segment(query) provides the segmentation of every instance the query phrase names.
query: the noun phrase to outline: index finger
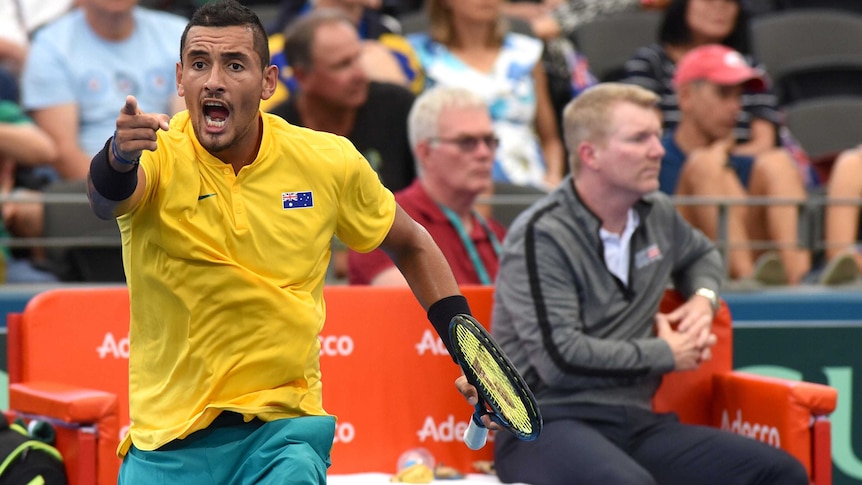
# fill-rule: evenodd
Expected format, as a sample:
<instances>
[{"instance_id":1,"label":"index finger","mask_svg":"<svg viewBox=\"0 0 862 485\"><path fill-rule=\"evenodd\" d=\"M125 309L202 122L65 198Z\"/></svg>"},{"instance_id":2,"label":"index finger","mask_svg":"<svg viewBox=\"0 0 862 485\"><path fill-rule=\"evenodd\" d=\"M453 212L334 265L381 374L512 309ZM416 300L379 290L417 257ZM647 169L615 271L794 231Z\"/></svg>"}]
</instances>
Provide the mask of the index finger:
<instances>
[{"instance_id":1,"label":"index finger","mask_svg":"<svg viewBox=\"0 0 862 485\"><path fill-rule=\"evenodd\" d=\"M125 103L121 111L122 114L135 115L141 113L138 108L137 101L135 97L131 95L126 97Z\"/></svg>"}]
</instances>

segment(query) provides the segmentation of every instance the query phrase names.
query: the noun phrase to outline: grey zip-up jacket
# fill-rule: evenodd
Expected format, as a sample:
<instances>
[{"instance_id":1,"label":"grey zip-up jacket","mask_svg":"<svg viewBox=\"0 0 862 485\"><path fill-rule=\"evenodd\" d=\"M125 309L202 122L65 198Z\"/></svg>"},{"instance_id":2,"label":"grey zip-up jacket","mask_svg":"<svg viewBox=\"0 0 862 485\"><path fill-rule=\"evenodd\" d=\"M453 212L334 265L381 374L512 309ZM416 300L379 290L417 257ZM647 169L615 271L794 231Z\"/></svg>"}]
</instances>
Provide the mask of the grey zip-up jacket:
<instances>
[{"instance_id":1,"label":"grey zip-up jacket","mask_svg":"<svg viewBox=\"0 0 862 485\"><path fill-rule=\"evenodd\" d=\"M724 273L721 257L712 242L682 219L669 198L660 192L650 193L634 206L641 222L632 236L628 287L607 269L599 231L602 222L582 203L576 193L570 176L559 187L518 216L507 232L496 285L492 324L492 334L522 374L541 405L559 405L582 403L651 407L650 401L664 374L674 369L674 359L668 344L654 335L654 318L664 291L671 285L688 297L701 287L718 291Z\"/></svg>"}]
</instances>

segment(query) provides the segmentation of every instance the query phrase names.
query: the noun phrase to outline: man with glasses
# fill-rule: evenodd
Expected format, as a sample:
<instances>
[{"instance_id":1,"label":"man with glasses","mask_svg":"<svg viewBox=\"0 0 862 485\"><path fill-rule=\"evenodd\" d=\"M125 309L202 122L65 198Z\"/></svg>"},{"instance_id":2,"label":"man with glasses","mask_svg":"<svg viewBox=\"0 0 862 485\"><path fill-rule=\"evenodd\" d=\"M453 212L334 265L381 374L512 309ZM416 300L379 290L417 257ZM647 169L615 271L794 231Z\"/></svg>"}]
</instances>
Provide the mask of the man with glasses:
<instances>
[{"instance_id":1,"label":"man with glasses","mask_svg":"<svg viewBox=\"0 0 862 485\"><path fill-rule=\"evenodd\" d=\"M407 213L427 229L444 254L459 284L492 284L497 273L501 242L506 229L495 221L483 217L474 207L477 198L491 187L494 153L498 143L487 106L477 94L462 88L438 86L420 95L411 110L408 122L410 141L417 163L418 178L407 188L396 193L396 200ZM349 283L354 284L387 285L406 285L404 278L383 251L377 250L364 254L349 252Z\"/></svg>"}]
</instances>

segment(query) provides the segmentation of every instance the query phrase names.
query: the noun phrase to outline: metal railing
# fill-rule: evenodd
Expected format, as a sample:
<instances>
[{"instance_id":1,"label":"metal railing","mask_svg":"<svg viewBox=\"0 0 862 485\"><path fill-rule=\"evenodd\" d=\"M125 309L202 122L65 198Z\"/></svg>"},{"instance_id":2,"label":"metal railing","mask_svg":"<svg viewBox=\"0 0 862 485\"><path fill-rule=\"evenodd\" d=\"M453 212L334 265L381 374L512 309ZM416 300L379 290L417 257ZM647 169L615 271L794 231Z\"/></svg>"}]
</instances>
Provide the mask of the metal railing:
<instances>
[{"instance_id":1,"label":"metal railing","mask_svg":"<svg viewBox=\"0 0 862 485\"><path fill-rule=\"evenodd\" d=\"M799 225L797 241L791 247L801 247L815 252L831 248L823 239L824 212L827 205L862 206L862 198L836 198L828 199L824 194L811 194L804 198L751 197L732 199L721 197L691 196L673 196L672 200L677 207L712 206L717 207L719 224L715 244L723 251L738 248L746 248L758 250L780 249L789 246L772 241L754 241L732 244L728 241L728 211L735 206L759 207L783 205L795 206L799 214ZM536 195L496 195L478 201L490 205L500 204L521 205L527 206L542 196Z\"/></svg>"},{"instance_id":2,"label":"metal railing","mask_svg":"<svg viewBox=\"0 0 862 485\"><path fill-rule=\"evenodd\" d=\"M762 249L777 249L783 246L771 241L750 241L735 246L728 242L728 211L735 206L761 207L765 206L790 205L797 207L800 215L799 236L795 247L802 247L814 251L827 250L828 246L822 238L823 211L826 205L845 205L862 206L862 198L827 199L825 195L813 194L802 200L789 198L753 197L734 199L715 197L689 196L676 196L671 199L678 206L716 206L719 212L719 224L716 245L723 251L739 247L746 247L757 250ZM118 247L121 243L118 231L116 235L45 236L36 238L18 237L0 237L0 246L15 248L40 247L60 248L67 247ZM83 205L81 214L87 214L89 204L85 194L75 193L52 194L48 193L25 198L18 196L0 196L0 203L9 202L27 202L51 204ZM498 194L493 196L479 199L477 203L491 205L521 205L525 208L542 196L529 194ZM46 233L50 234L50 228L46 228Z\"/></svg>"},{"instance_id":3,"label":"metal railing","mask_svg":"<svg viewBox=\"0 0 862 485\"><path fill-rule=\"evenodd\" d=\"M118 247L122 244L118 230L116 235L47 236L43 237L16 237L12 236L0 237L0 246L15 248L42 247L47 248L82 247ZM26 203L77 205L81 206L81 215L89 216L89 201L84 193L39 193L23 196L14 193L6 196L0 196L0 204L7 202ZM46 233L51 233L50 228L46 228Z\"/></svg>"}]
</instances>

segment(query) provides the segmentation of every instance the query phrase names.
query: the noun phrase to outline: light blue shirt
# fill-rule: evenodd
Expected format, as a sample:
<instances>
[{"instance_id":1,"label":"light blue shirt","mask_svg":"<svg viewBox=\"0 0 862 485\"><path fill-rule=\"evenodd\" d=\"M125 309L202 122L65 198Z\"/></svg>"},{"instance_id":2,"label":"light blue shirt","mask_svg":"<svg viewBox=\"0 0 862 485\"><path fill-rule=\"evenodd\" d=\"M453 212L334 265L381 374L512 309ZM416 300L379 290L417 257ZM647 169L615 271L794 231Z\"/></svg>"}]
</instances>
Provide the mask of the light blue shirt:
<instances>
[{"instance_id":1,"label":"light blue shirt","mask_svg":"<svg viewBox=\"0 0 862 485\"><path fill-rule=\"evenodd\" d=\"M127 95L135 95L143 112L169 113L171 101L176 94L175 67L179 57L181 35L187 23L185 18L173 14L136 7L134 11L135 27L131 36L123 41L113 42L98 37L90 28L81 9L76 9L39 30L34 37L22 75L21 84L21 103L25 110L33 110L71 103L77 104L79 111L79 144L83 151L93 157L102 147L115 129L116 119Z\"/></svg>"},{"instance_id":2,"label":"light blue shirt","mask_svg":"<svg viewBox=\"0 0 862 485\"><path fill-rule=\"evenodd\" d=\"M630 246L631 238L640 221L638 215L633 209L629 209L627 216L627 222L622 234L616 234L600 228L600 235L604 248L604 259L609 271L622 281L628 287L628 280L630 261Z\"/></svg>"}]
</instances>

